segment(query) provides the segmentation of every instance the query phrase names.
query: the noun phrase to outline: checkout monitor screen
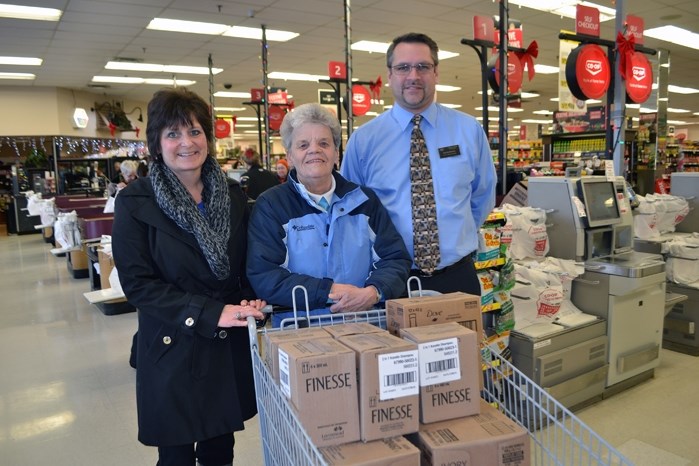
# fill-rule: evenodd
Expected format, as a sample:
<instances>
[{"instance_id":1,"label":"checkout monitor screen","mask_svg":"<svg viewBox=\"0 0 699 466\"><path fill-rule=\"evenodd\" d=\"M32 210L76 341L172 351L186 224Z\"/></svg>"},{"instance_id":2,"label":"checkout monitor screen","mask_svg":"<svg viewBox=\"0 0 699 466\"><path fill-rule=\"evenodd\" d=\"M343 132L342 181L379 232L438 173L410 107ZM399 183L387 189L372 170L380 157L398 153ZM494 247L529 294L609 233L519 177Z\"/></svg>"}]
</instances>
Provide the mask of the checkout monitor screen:
<instances>
[{"instance_id":1,"label":"checkout monitor screen","mask_svg":"<svg viewBox=\"0 0 699 466\"><path fill-rule=\"evenodd\" d=\"M616 195L616 190L613 182L605 180L590 180L580 179L580 190L585 206L588 226L592 228L620 223L621 218Z\"/></svg>"}]
</instances>

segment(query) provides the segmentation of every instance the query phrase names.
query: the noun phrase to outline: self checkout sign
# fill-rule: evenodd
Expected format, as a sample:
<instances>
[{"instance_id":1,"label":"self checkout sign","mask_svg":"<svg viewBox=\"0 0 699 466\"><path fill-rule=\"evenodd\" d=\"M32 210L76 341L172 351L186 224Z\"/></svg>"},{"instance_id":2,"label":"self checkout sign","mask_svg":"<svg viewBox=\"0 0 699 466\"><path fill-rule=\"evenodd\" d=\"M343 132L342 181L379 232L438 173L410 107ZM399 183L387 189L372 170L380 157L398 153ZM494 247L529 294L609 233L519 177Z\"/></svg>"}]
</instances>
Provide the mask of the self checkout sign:
<instances>
[{"instance_id":1,"label":"self checkout sign","mask_svg":"<svg viewBox=\"0 0 699 466\"><path fill-rule=\"evenodd\" d=\"M576 33L590 36L599 37L600 33L600 24L599 11L597 8L585 6L578 4L576 7Z\"/></svg>"}]
</instances>

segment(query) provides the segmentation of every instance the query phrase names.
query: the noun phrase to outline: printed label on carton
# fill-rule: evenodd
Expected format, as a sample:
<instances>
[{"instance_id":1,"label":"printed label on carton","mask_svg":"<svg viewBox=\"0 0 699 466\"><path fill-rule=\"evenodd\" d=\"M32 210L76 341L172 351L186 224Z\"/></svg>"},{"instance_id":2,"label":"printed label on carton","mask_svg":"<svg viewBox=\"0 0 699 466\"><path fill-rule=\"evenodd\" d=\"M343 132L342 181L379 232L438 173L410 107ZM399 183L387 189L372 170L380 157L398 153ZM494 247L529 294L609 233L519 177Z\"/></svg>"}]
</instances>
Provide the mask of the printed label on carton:
<instances>
[{"instance_id":1,"label":"printed label on carton","mask_svg":"<svg viewBox=\"0 0 699 466\"><path fill-rule=\"evenodd\" d=\"M419 393L418 367L418 350L413 350L379 355L378 361L379 383L379 392L381 401L405 396L416 395Z\"/></svg>"},{"instance_id":2,"label":"printed label on carton","mask_svg":"<svg viewBox=\"0 0 699 466\"><path fill-rule=\"evenodd\" d=\"M419 358L420 362L420 386L426 386L458 380L460 379L460 367L458 341L456 337L423 343L418 345Z\"/></svg>"},{"instance_id":3,"label":"printed label on carton","mask_svg":"<svg viewBox=\"0 0 699 466\"><path fill-rule=\"evenodd\" d=\"M290 377L289 357L287 353L281 350L278 351L279 369L280 383L280 387L282 391L287 398L291 398Z\"/></svg>"}]
</instances>

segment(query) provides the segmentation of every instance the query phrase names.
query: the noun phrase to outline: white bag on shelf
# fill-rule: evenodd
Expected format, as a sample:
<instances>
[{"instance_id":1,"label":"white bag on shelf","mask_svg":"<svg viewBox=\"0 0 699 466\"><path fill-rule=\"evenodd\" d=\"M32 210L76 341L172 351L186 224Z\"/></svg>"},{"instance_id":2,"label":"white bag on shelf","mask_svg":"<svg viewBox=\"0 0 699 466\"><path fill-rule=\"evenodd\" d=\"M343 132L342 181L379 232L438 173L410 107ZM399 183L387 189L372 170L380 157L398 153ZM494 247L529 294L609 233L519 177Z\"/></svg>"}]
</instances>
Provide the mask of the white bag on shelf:
<instances>
[{"instance_id":1,"label":"white bag on shelf","mask_svg":"<svg viewBox=\"0 0 699 466\"><path fill-rule=\"evenodd\" d=\"M699 281L699 235L685 238L677 238L662 244L662 251L666 256L666 269L667 279L675 283L688 285Z\"/></svg>"},{"instance_id":2,"label":"white bag on shelf","mask_svg":"<svg viewBox=\"0 0 699 466\"><path fill-rule=\"evenodd\" d=\"M54 236L56 241L65 249L69 249L79 247L81 243L81 237L79 229L77 213L73 211L69 213L59 213L54 226Z\"/></svg>"}]
</instances>

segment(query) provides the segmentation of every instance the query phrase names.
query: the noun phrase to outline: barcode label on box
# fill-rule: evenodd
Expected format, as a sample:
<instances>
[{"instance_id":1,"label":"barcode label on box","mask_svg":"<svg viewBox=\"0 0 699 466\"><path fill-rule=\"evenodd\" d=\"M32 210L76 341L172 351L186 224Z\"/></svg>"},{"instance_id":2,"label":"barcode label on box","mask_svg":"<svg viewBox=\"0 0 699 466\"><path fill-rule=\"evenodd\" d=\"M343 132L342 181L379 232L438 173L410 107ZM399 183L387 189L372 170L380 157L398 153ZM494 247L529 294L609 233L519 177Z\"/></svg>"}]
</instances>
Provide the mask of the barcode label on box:
<instances>
[{"instance_id":1,"label":"barcode label on box","mask_svg":"<svg viewBox=\"0 0 699 466\"><path fill-rule=\"evenodd\" d=\"M288 354L280 349L278 352L279 371L280 383L280 387L282 391L287 398L291 398L290 378L289 359Z\"/></svg>"},{"instance_id":2,"label":"barcode label on box","mask_svg":"<svg viewBox=\"0 0 699 466\"><path fill-rule=\"evenodd\" d=\"M458 380L461 378L460 369L458 339L454 337L446 339L418 344L420 367L420 386L426 386Z\"/></svg>"},{"instance_id":3,"label":"barcode label on box","mask_svg":"<svg viewBox=\"0 0 699 466\"><path fill-rule=\"evenodd\" d=\"M378 365L379 373L379 397L381 401L389 399L418 394L419 390L418 377L418 350L399 352L379 355Z\"/></svg>"}]
</instances>

